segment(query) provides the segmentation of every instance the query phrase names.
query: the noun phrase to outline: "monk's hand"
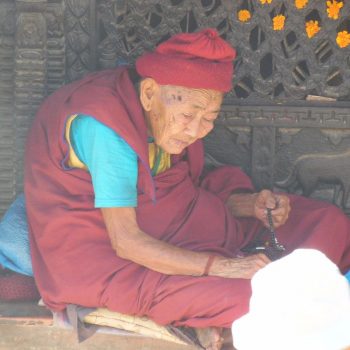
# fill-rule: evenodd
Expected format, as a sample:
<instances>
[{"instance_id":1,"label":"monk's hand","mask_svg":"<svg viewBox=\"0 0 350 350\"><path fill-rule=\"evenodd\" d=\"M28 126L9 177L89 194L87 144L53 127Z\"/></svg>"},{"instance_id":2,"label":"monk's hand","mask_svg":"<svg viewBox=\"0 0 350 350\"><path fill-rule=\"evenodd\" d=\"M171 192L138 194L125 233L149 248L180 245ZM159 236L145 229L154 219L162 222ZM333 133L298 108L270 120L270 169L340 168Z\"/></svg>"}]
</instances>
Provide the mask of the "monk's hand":
<instances>
[{"instance_id":1,"label":"monk's hand","mask_svg":"<svg viewBox=\"0 0 350 350\"><path fill-rule=\"evenodd\" d=\"M287 220L291 209L288 196L283 195L275 194L268 190L263 190L255 195L254 215L257 219L261 220L266 227L270 226L269 225L267 214L267 209L271 209L272 218L275 229L276 228L284 224Z\"/></svg>"},{"instance_id":2,"label":"monk's hand","mask_svg":"<svg viewBox=\"0 0 350 350\"><path fill-rule=\"evenodd\" d=\"M264 254L260 253L244 257L232 258L216 257L209 272L209 276L215 276L227 278L234 278L251 279L256 272L271 262L269 258Z\"/></svg>"}]
</instances>

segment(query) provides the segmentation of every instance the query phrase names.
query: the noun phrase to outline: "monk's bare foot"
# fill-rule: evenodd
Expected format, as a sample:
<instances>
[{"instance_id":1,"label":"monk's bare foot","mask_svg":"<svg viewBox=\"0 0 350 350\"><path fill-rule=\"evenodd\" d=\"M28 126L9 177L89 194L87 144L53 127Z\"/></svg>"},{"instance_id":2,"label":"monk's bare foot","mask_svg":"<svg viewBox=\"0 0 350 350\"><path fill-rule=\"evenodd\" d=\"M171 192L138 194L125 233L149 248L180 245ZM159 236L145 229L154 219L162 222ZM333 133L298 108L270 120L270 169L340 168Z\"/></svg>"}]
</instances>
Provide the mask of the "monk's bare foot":
<instances>
[{"instance_id":1,"label":"monk's bare foot","mask_svg":"<svg viewBox=\"0 0 350 350\"><path fill-rule=\"evenodd\" d=\"M222 334L222 330L221 328L213 327L210 327L206 328L198 328L194 329L196 330L197 337L201 345L207 350L220 350L222 346L223 342L223 339L221 335Z\"/></svg>"}]
</instances>

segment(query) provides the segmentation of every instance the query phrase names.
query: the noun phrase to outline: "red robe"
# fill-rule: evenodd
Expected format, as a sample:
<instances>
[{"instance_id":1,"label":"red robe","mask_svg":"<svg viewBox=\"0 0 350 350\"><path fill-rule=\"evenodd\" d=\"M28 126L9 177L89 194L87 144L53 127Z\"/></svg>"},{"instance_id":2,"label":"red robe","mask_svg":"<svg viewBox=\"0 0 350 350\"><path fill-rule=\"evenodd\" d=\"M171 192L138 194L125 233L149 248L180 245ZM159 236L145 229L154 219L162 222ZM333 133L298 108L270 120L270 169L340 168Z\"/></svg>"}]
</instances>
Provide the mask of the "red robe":
<instances>
[{"instance_id":1,"label":"red robe","mask_svg":"<svg viewBox=\"0 0 350 350\"><path fill-rule=\"evenodd\" d=\"M156 238L189 250L210 252L232 257L256 235L261 226L255 219L234 219L224 204L231 191L253 189L248 177L237 168L223 167L210 173L200 181L203 165L203 149L201 141L194 143L180 156L173 156L170 169L152 178L148 162L147 130L141 106L126 68L96 73L62 88L49 97L42 105L32 126L27 142L25 166L25 190L34 274L44 302L53 310L61 310L68 304L77 304L89 307L105 307L122 313L148 316L160 324L185 325L195 327L219 326L230 327L234 320L247 312L251 289L249 280L210 277L169 276L150 270L132 262L118 257L112 248L100 210L94 207L94 194L90 174L84 170L67 168L68 147L64 137L65 123L70 115L78 113L91 115L114 130L125 139L138 155L139 163L137 220L141 229ZM290 251L298 247L314 247L320 249L344 269L350 267L350 221L336 208L328 204L291 195L292 209L289 221L278 232L278 238Z\"/></svg>"}]
</instances>

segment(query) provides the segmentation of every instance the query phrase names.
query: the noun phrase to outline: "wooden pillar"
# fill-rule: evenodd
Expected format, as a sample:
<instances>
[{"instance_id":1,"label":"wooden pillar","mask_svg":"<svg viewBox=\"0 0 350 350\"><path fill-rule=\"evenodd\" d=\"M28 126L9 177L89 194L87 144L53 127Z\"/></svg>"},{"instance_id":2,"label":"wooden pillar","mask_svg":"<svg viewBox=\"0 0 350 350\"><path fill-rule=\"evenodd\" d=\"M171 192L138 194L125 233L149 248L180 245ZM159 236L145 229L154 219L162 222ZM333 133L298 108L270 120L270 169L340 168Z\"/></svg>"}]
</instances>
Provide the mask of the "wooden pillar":
<instances>
[{"instance_id":1,"label":"wooden pillar","mask_svg":"<svg viewBox=\"0 0 350 350\"><path fill-rule=\"evenodd\" d=\"M0 219L15 196L15 184L13 174L15 166L14 151L14 73L15 70L14 65L15 37L15 32L16 24L15 17L16 11L14 1L2 1L0 4L0 83Z\"/></svg>"},{"instance_id":2,"label":"wooden pillar","mask_svg":"<svg viewBox=\"0 0 350 350\"><path fill-rule=\"evenodd\" d=\"M22 191L23 185L23 157L27 132L33 118L40 104L45 96L46 81L47 53L47 40L46 19L44 15L46 8L47 0L16 0L16 35L15 58L15 81L14 92L15 104L14 108L15 144L15 172L14 176L16 193Z\"/></svg>"},{"instance_id":3,"label":"wooden pillar","mask_svg":"<svg viewBox=\"0 0 350 350\"><path fill-rule=\"evenodd\" d=\"M97 41L96 37L97 33L96 20L96 0L88 0L84 1L76 0L65 0L64 21L66 45L66 72L68 81L72 81L81 78L89 72L96 70L96 57Z\"/></svg>"}]
</instances>

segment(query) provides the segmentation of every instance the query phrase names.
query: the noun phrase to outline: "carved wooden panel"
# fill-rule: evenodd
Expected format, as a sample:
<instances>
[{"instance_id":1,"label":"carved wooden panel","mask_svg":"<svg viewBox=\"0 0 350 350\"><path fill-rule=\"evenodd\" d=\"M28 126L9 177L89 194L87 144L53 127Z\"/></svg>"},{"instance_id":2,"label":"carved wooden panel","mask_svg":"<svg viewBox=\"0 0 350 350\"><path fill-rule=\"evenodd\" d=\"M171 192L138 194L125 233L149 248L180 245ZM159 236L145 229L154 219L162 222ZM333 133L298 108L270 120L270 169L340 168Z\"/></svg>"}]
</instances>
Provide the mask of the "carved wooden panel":
<instances>
[{"instance_id":1,"label":"carved wooden panel","mask_svg":"<svg viewBox=\"0 0 350 350\"><path fill-rule=\"evenodd\" d=\"M229 95L233 98L241 98L251 101L261 98L271 100L287 100L304 99L309 94L345 99L349 99L350 85L350 45L341 48L337 42L337 36L340 31L350 33L350 2L344 1L336 19L330 18L327 9L327 2L314 0L305 1L305 8L296 8L296 1L274 0L269 2L256 0L165 0L161 1L149 0L145 1L135 0L102 0L96 2L97 10L97 36L98 48L97 63L98 67L112 67L118 62L134 62L135 58L145 50L152 48L159 42L178 32L191 32L207 26L216 27L224 38L237 48L236 73L233 79L235 87ZM306 31L306 23L317 20L319 31L309 38ZM273 19L279 15L285 17L283 30L274 30ZM237 18L241 9L249 11L251 18L245 22Z\"/></svg>"},{"instance_id":2,"label":"carved wooden panel","mask_svg":"<svg viewBox=\"0 0 350 350\"><path fill-rule=\"evenodd\" d=\"M7 2L0 2L0 73L1 77L0 82L0 215L4 212L6 208L15 195L15 181L14 177L15 161L15 137L14 112L14 86L15 64L13 59L15 52L15 5L12 0Z\"/></svg>"},{"instance_id":3,"label":"carved wooden panel","mask_svg":"<svg viewBox=\"0 0 350 350\"><path fill-rule=\"evenodd\" d=\"M14 124L16 132L14 136L15 145L15 167L14 171L15 187L16 193L21 191L23 187L23 151L25 146L26 134L31 122L33 116L45 96L46 83L47 51L47 34L46 21L44 15L46 0L32 2L29 8L27 1L16 1L16 46L14 60L15 58L15 76L14 97L15 101L14 116Z\"/></svg>"},{"instance_id":4,"label":"carved wooden panel","mask_svg":"<svg viewBox=\"0 0 350 350\"><path fill-rule=\"evenodd\" d=\"M300 101L296 104L279 106L270 104L260 105L236 105L228 104L224 106L217 124L216 130L205 139L208 166L222 163L241 166L252 178L258 189L267 188L301 194L315 198L332 201L350 215L350 103L346 102L328 103L314 105Z\"/></svg>"},{"instance_id":5,"label":"carved wooden panel","mask_svg":"<svg viewBox=\"0 0 350 350\"><path fill-rule=\"evenodd\" d=\"M317 95L347 101L350 97L350 35L350 2L345 1L336 18L330 18L326 1L308 0L303 8L297 8L295 1L275 0L268 2L256 0L19 0L1 0L0 8L0 217L23 186L23 152L27 130L41 101L48 95L64 84L80 78L89 72L128 63L132 64L139 55L175 33L196 31L206 27L216 27L221 35L237 49L237 58L235 62L234 88L228 95L223 112L215 130L206 140L207 158L209 164L229 163L239 165L251 175L258 188L281 186L294 167L300 170L308 157L313 160L320 153L331 162L339 155L346 168L332 166L336 173L332 178L325 174L317 180L307 179L301 169L294 184L282 189L324 198L348 206L347 196L348 180L342 174L347 172L347 150L349 146L349 116L346 102L314 105L304 101L307 95ZM319 28L309 38L305 23L317 20ZM273 22L276 16L284 16L283 28L275 29ZM240 10L251 17L242 19ZM338 40L339 33L344 33L342 41Z\"/></svg>"}]
</instances>

